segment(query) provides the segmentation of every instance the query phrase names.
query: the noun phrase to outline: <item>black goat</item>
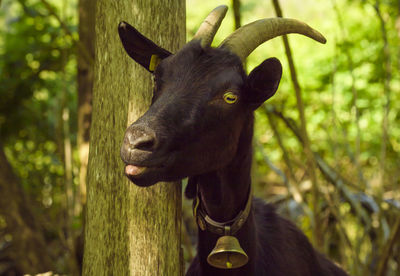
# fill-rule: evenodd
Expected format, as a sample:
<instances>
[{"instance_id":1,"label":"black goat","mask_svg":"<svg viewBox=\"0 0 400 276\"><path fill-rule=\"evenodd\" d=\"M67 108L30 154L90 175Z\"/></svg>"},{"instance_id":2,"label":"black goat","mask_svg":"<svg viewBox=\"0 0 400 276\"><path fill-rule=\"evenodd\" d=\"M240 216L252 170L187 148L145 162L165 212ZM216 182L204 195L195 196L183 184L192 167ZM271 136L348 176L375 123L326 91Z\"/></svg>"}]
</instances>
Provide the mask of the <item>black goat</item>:
<instances>
[{"instance_id":1,"label":"black goat","mask_svg":"<svg viewBox=\"0 0 400 276\"><path fill-rule=\"evenodd\" d=\"M209 46L227 10L224 5L213 10L201 26L194 39L174 55L154 44L125 22L120 23L119 32L123 45L129 56L153 73L155 78L155 87L151 106L147 112L127 129L121 150L121 156L126 165L125 173L132 182L140 186L150 186L159 181L173 181L189 177L186 193L190 198L195 198L194 211L199 228L198 241L198 253L186 275L347 275L344 271L315 251L303 233L292 223L276 214L274 208L251 196L251 185L250 172L252 159L253 111L265 101L274 95L280 81L282 70L280 62L274 58L266 59L247 76L241 64L256 47L271 38L288 33L300 33L325 44L323 36L305 24L295 20L278 18L259 20L243 27L233 33L217 49ZM221 235L231 245L223 245L222 239L218 242L220 248L209 255Z\"/></svg>"}]
</instances>

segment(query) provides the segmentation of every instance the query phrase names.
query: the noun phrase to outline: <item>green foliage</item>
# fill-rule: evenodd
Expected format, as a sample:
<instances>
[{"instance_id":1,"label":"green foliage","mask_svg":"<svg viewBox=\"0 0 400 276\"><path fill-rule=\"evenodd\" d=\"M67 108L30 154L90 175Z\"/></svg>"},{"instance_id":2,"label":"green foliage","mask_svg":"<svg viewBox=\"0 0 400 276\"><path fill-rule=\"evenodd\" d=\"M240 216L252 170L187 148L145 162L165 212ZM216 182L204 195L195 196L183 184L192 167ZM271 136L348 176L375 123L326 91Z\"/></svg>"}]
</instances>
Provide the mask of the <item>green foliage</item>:
<instances>
[{"instance_id":1,"label":"green foliage","mask_svg":"<svg viewBox=\"0 0 400 276\"><path fill-rule=\"evenodd\" d=\"M0 94L0 140L4 146L5 153L27 194L36 203L33 211L43 216L46 221L46 233L58 254L64 255L59 235L60 226L64 224L63 217L65 210L64 139L63 124L69 124L71 132L69 138L75 145L77 128L76 117L77 104L76 81L76 66L74 42L60 26L59 22L55 20L41 1L34 0L22 1L3 1L0 11L0 81L1 85ZM69 110L71 115L69 120L65 121L62 116L64 110ZM68 272L65 264L59 266L61 272ZM76 26L71 26L69 31L76 32ZM70 22L71 18L65 17L65 21ZM53 0L52 5L60 2ZM78 164L74 164L75 172ZM72 7L76 5L75 0Z\"/></svg>"},{"instance_id":2,"label":"green foliage","mask_svg":"<svg viewBox=\"0 0 400 276\"><path fill-rule=\"evenodd\" d=\"M371 275L377 271L399 213L400 205L400 156L400 111L399 38L399 12L398 1L349 0L311 1L288 0L281 3L284 16L299 19L318 29L327 37L328 43L323 46L299 35L288 35L302 91L308 131L314 153L332 170L319 169L317 173L320 193L318 209L322 218L324 235L322 248L325 253L339 262L353 275ZM28 195L37 203L36 212L45 215L46 235L54 248L58 272L67 273L71 272L63 245L66 228L81 229L80 212L71 221L65 222L66 203L65 172L65 137L73 143L73 184L78 185L78 174L76 138L77 132L76 50L77 30L77 12L76 1L48 1L67 27L71 36L41 0L2 0L0 12L0 138L8 158ZM314 228L311 184L302 142L295 132L299 126L297 103L290 76L289 68L281 38L277 38L257 48L247 61L248 72L265 59L274 56L279 58L283 65L283 76L278 93L256 113L254 180L256 195L278 204L280 212L294 219L310 238ZM216 6L216 1L187 0L187 36L189 41L208 12ZM242 25L260 18L275 16L271 1L242 0L241 7ZM400 266L399 260L400 244L398 238L392 245L392 256L389 253L387 275L395 275ZM234 28L231 8L212 45L217 46ZM388 119L388 140L383 139L383 121L388 94L390 101ZM0 246L11 240L10 236L2 230L6 228L4 219L0 215ZM387 37L388 55L385 55L384 32ZM332 181L326 173L340 175ZM64 131L65 123L71 131L66 136ZM183 214L187 221L193 221L190 214ZM384 23L383 29L377 11L377 6ZM224 0L217 3L230 5L232 1ZM270 126L271 119L276 123L276 131ZM64 116L67 109L70 115L69 120ZM269 168L272 163L277 170ZM294 192L297 188L300 198Z\"/></svg>"},{"instance_id":3,"label":"green foliage","mask_svg":"<svg viewBox=\"0 0 400 276\"><path fill-rule=\"evenodd\" d=\"M39 152L47 157L52 156L52 163L58 159L58 163L63 164L57 155L62 156L59 142L62 137L56 137L61 134L60 116L62 108L66 107L72 110L72 114L76 114L76 86L75 82L76 62L73 57L73 43L60 28L58 22L54 21L39 1L21 1L17 3L4 1L2 9L3 26L1 26L3 42L0 51L0 81L2 85L0 108L0 136L3 141L10 142L9 153L14 152L17 157L22 153ZM36 165L28 166L36 169L38 159L22 156L18 162L31 162ZM72 132L76 133L76 123L72 123ZM76 115L70 120L74 122ZM26 170L24 176L28 177Z\"/></svg>"},{"instance_id":4,"label":"green foliage","mask_svg":"<svg viewBox=\"0 0 400 276\"><path fill-rule=\"evenodd\" d=\"M348 0L314 1L281 1L284 16L299 19L316 28L326 36L328 41L327 45L319 45L309 39L294 35L288 35L301 87L312 150L322 158L321 164L331 166L341 178L331 180L324 174L334 172L320 169L318 175L320 199L318 208L323 220L324 252L342 264L353 275L371 275L377 272L379 266L386 257L388 264L386 275L395 275L400 265L395 255L383 257L385 245L391 244L393 252L400 249L399 240L395 241L388 239L394 227L393 213L399 216L400 196L398 189L400 184L399 163L399 108L396 104L399 100L399 38L398 23L400 19L398 1L352 1ZM272 56L278 57L283 65L283 77L277 95L257 112L255 138L256 143L254 180L256 193L272 202L278 202L283 213L293 218L310 238L314 227L309 173L302 143L288 124L299 127L297 104L290 77L289 69L282 42L277 38L259 47L249 58L247 63L249 71L265 59ZM272 1L242 1L241 15L243 24L260 18L275 16ZM190 0L188 4L188 38L195 32L195 22L200 22L203 14L210 9L209 2ZM388 141L383 138L383 121L388 94L390 101L390 109L388 115ZM217 35L215 46L233 30L221 28ZM287 177L283 178L274 169L270 169L265 157ZM277 126L276 132L271 129L267 116L274 118ZM303 200L296 199L292 189L299 189ZM232 15L228 13L224 23L232 26ZM388 56L384 52L385 42L384 35L387 36ZM198 7L195 14L189 13L192 7ZM385 22L383 27L376 8ZM289 163L284 159L284 154L288 155ZM278 134L283 144L278 143Z\"/></svg>"}]
</instances>

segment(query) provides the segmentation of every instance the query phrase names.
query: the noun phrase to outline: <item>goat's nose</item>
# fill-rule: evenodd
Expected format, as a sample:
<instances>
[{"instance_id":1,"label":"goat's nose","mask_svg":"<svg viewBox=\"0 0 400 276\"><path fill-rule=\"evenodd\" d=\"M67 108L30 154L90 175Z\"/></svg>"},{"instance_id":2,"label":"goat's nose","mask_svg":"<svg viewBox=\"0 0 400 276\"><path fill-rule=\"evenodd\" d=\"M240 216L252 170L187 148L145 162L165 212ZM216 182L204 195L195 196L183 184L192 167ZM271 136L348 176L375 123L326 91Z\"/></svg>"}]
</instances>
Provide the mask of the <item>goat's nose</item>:
<instances>
[{"instance_id":1,"label":"goat's nose","mask_svg":"<svg viewBox=\"0 0 400 276\"><path fill-rule=\"evenodd\" d=\"M156 137L154 132L150 130L146 129L132 127L128 130L126 134L126 138L125 142L128 143L129 147L130 150L153 151L155 147L156 143Z\"/></svg>"},{"instance_id":2,"label":"goat's nose","mask_svg":"<svg viewBox=\"0 0 400 276\"><path fill-rule=\"evenodd\" d=\"M147 134L143 134L143 135L139 137L135 137L132 135L131 134L129 140L130 148L133 149L134 149L146 151L150 151L154 148L155 142L155 137L151 136Z\"/></svg>"}]
</instances>

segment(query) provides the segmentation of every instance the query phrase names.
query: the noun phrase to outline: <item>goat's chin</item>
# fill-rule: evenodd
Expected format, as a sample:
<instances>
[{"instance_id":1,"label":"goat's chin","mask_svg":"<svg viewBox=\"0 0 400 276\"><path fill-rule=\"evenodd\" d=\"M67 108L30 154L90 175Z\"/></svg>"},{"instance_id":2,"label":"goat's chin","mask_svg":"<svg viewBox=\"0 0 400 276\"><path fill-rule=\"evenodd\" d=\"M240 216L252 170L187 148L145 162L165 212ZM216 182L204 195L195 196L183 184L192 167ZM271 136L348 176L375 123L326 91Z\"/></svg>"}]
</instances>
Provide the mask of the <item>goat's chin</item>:
<instances>
[{"instance_id":1,"label":"goat's chin","mask_svg":"<svg viewBox=\"0 0 400 276\"><path fill-rule=\"evenodd\" d=\"M141 175L133 176L134 175L125 174L130 181L134 184L141 187L149 187L159 182L169 182L180 181L183 177L179 177L167 176L155 170L150 170L145 173Z\"/></svg>"},{"instance_id":2,"label":"goat's chin","mask_svg":"<svg viewBox=\"0 0 400 276\"><path fill-rule=\"evenodd\" d=\"M144 175L138 176L134 176L126 174L126 177L134 184L141 187L148 187L153 185L160 181L159 179L158 179L153 175L154 176L150 175L146 176Z\"/></svg>"},{"instance_id":3,"label":"goat's chin","mask_svg":"<svg viewBox=\"0 0 400 276\"><path fill-rule=\"evenodd\" d=\"M159 181L151 181L143 179L128 177L128 178L131 182L137 186L142 187L148 187L152 186L158 182Z\"/></svg>"}]
</instances>

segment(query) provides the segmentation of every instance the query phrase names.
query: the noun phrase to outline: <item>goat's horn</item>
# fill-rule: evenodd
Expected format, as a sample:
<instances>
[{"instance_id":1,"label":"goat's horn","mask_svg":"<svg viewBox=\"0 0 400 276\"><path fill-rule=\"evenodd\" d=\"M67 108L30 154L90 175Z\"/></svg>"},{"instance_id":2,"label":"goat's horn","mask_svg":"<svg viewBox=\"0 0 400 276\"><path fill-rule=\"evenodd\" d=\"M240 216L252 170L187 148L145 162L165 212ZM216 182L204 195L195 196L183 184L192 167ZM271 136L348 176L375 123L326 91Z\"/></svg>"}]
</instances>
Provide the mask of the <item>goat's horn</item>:
<instances>
[{"instance_id":1,"label":"goat's horn","mask_svg":"<svg viewBox=\"0 0 400 276\"><path fill-rule=\"evenodd\" d=\"M215 35L221 23L225 16L228 9L229 8L225 5L221 5L212 10L206 18L201 25L193 38L193 40L201 40L201 46L204 48L210 46Z\"/></svg>"},{"instance_id":2,"label":"goat's horn","mask_svg":"<svg viewBox=\"0 0 400 276\"><path fill-rule=\"evenodd\" d=\"M326 43L326 40L323 35L306 24L297 20L284 18L269 18L255 21L240 28L227 37L219 46L221 48L226 48L230 51L238 55L243 62L251 52L261 44L275 37L291 33L296 33L304 35L313 39L321 43Z\"/></svg>"}]
</instances>

